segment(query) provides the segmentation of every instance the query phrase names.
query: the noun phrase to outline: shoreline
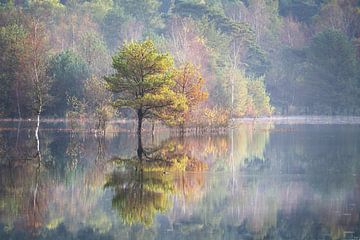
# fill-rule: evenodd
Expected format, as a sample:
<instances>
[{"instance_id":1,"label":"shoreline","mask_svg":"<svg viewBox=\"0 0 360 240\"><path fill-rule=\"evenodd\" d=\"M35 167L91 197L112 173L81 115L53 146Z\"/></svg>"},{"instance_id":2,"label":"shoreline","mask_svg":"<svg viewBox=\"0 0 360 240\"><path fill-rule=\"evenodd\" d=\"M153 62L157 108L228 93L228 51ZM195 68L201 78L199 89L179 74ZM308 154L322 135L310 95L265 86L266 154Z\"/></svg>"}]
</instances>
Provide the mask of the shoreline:
<instances>
[{"instance_id":1,"label":"shoreline","mask_svg":"<svg viewBox=\"0 0 360 240\"><path fill-rule=\"evenodd\" d=\"M238 127L243 124L249 125L256 124L264 124L287 125L360 125L360 116L315 116L311 115L307 116L279 116L252 118L247 117L243 118L232 119L228 126L191 126L187 127L183 136L218 135L226 134L230 130ZM102 135L102 131L92 127L93 120L89 119L72 120L61 118L45 118L40 121L42 124L40 131L54 131ZM108 122L107 124L106 135L120 133L124 133L132 135L136 135L136 120L128 119L116 119ZM34 128L32 125L36 123L37 119L0 119L0 123L4 124L0 128L0 132L6 131L33 130ZM158 122L155 125L155 135L159 133L165 133L174 136L180 136L179 128L168 127ZM146 135L152 135L152 129L150 121L146 121L143 127L143 133ZM17 126L11 125L12 124L17 124Z\"/></svg>"},{"instance_id":2,"label":"shoreline","mask_svg":"<svg viewBox=\"0 0 360 240\"><path fill-rule=\"evenodd\" d=\"M235 118L229 121L235 123L266 122L290 124L292 123L307 124L318 124L336 124L347 123L360 124L360 116L355 116L337 115L333 116L323 115L293 115L289 116L282 116L260 117L251 117ZM67 123L76 122L85 123L89 123L93 122L92 119L78 119L54 118L42 118L39 122L46 123ZM0 118L0 122L35 122L38 120L29 118L25 119L11 118ZM115 119L107 121L110 124L124 123L123 124L136 122L136 119Z\"/></svg>"},{"instance_id":3,"label":"shoreline","mask_svg":"<svg viewBox=\"0 0 360 240\"><path fill-rule=\"evenodd\" d=\"M292 116L275 116L269 117L251 118L247 118L233 119L234 123L245 123L254 122L263 123L286 124L360 124L360 116L348 116L340 115L336 116L318 115L294 115Z\"/></svg>"}]
</instances>

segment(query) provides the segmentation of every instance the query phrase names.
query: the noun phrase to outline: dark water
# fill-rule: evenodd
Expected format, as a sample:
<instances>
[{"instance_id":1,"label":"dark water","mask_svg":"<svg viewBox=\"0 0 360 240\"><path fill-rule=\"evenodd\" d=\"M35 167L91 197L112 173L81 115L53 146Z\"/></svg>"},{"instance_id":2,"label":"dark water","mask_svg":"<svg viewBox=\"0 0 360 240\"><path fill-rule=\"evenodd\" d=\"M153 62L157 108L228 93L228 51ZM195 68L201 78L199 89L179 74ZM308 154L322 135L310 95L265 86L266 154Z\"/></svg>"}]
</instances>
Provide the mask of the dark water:
<instances>
[{"instance_id":1,"label":"dark water","mask_svg":"<svg viewBox=\"0 0 360 240\"><path fill-rule=\"evenodd\" d=\"M143 141L144 150L139 161L136 136L126 133L110 133L105 138L84 132L70 132L63 123L43 124L40 133L40 152L37 151L37 145L31 123L1 123L0 140L0 239L185 239L360 239L360 124L284 124L256 123L239 124L235 130L229 130L227 134L197 137L174 138L165 133L157 134L154 139L145 134Z\"/></svg>"}]
</instances>

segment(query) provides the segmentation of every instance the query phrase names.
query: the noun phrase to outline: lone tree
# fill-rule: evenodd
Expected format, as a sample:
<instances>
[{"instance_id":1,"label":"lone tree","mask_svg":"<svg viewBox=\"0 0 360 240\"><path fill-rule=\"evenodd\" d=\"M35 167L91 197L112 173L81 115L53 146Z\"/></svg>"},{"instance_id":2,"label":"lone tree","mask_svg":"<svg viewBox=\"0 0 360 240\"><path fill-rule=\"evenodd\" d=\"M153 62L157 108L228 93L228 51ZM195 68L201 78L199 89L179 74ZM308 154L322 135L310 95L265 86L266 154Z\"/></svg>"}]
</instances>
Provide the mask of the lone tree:
<instances>
[{"instance_id":1,"label":"lone tree","mask_svg":"<svg viewBox=\"0 0 360 240\"><path fill-rule=\"evenodd\" d=\"M141 132L143 120L147 118L152 118L164 120L168 117L161 114L163 109L172 109L172 115L176 112L184 112L187 108L187 102L184 95L174 92L172 89L175 83L173 79L173 60L170 55L161 53L155 48L154 44L150 39L143 42L132 42L124 45L120 51L113 57L113 67L116 72L105 78L109 90L113 92L116 98L114 104L117 108L132 108L137 114L138 124L137 133L141 141Z\"/></svg>"}]
</instances>

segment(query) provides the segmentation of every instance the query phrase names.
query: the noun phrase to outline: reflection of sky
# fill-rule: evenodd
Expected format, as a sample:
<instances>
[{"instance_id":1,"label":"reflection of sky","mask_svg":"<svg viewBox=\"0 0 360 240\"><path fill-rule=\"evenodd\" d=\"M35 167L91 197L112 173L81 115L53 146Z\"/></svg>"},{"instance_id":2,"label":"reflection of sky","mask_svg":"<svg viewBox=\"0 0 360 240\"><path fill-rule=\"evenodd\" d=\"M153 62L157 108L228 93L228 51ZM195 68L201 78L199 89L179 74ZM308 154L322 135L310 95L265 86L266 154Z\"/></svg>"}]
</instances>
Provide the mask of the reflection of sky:
<instances>
[{"instance_id":1,"label":"reflection of sky","mask_svg":"<svg viewBox=\"0 0 360 240\"><path fill-rule=\"evenodd\" d=\"M113 188L103 188L110 174L117 168L108 160L115 156L131 156L136 154L136 137L125 134L116 134L101 141L90 134L49 131L43 131L41 135L44 162L39 171L34 160L23 160L33 153L34 144L28 130L20 131L20 138L15 131L0 131L1 148L0 221L10 229L56 229L64 223L69 232L76 232L88 226L101 234L109 233L115 236L138 236L149 237L149 231L160 236L199 237L228 233L228 239L249 234L260 238L270 234L296 234L307 229L303 234L318 234L341 237L344 233L357 230L360 199L358 172L359 168L358 160L360 156L360 131L357 126L303 125L288 125L248 124L239 126L227 135L217 136L189 137L185 139L183 151L195 158L208 163L209 170L199 173L175 173L173 179L176 192L168 195L173 205L163 214L159 213L153 225L148 227L124 225L117 212L112 207ZM160 144L165 139L160 137L152 142L150 137L144 141L147 146ZM34 190L38 186L35 205L34 202Z\"/></svg>"}]
</instances>

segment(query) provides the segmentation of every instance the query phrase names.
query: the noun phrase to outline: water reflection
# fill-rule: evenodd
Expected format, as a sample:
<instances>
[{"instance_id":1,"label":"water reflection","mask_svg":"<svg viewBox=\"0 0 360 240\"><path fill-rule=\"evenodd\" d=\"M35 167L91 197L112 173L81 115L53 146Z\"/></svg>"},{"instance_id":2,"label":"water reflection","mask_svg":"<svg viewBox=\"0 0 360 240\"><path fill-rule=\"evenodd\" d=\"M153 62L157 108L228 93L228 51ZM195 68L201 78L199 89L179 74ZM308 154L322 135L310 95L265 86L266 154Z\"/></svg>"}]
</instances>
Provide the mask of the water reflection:
<instances>
[{"instance_id":1,"label":"water reflection","mask_svg":"<svg viewBox=\"0 0 360 240\"><path fill-rule=\"evenodd\" d=\"M184 145L174 140L166 140L158 147L144 149L141 142L139 143L136 157L126 159L122 158L116 158L112 159L118 166L120 170L116 170L111 176L105 186L114 189L115 193L112 202L113 206L119 213L125 224L143 223L147 226L153 223L154 216L158 213L164 213L172 207L172 202L171 195L177 194L183 192L188 198L192 189L198 189L198 186L191 188L188 187L192 181L191 175L185 174L186 171L196 171L197 180L196 184L203 185L203 178L198 177L202 175L201 171L207 170L207 164L197 159L190 157L186 152Z\"/></svg>"},{"instance_id":2,"label":"water reflection","mask_svg":"<svg viewBox=\"0 0 360 240\"><path fill-rule=\"evenodd\" d=\"M61 127L42 128L39 133L41 157L40 162L33 130L27 126L21 126L17 132L17 123L12 129L0 132L0 239L65 239L254 239L347 239L360 237L360 180L359 176L360 132L358 125L295 125L243 124L223 135L179 138L169 138L166 134L155 139L145 136L142 151L138 151L136 136L120 133L101 137L79 132L57 131Z\"/></svg>"}]
</instances>

